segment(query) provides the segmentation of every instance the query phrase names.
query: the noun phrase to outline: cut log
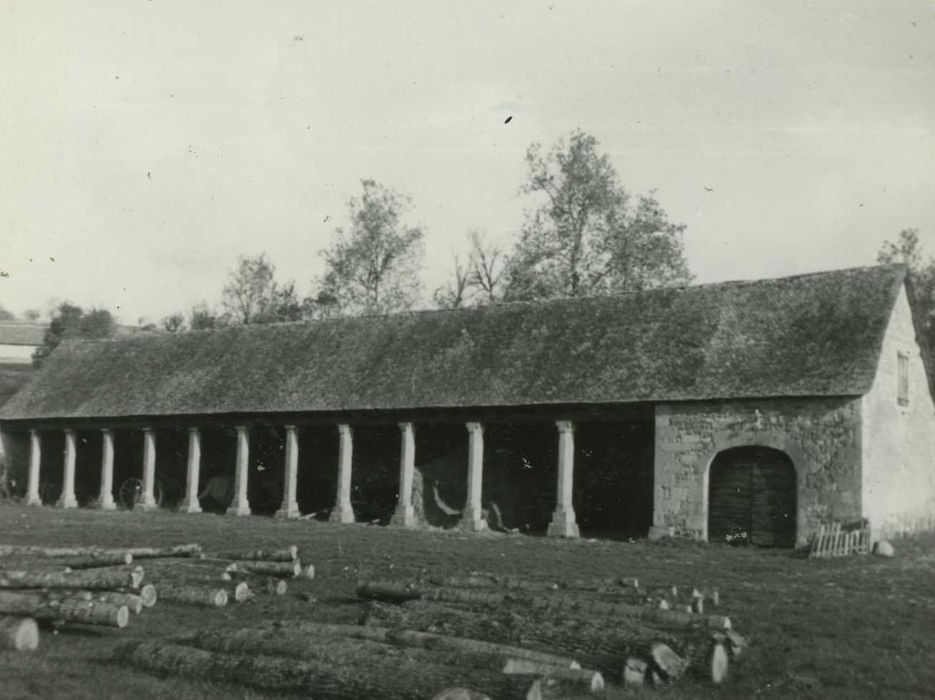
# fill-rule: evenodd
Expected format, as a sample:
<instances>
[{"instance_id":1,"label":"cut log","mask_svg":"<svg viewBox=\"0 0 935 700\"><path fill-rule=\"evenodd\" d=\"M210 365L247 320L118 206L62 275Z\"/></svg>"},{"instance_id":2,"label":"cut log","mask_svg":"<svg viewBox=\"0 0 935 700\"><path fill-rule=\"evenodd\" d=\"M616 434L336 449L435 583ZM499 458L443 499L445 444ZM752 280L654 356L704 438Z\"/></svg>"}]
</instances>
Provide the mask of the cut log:
<instances>
[{"instance_id":1,"label":"cut log","mask_svg":"<svg viewBox=\"0 0 935 700\"><path fill-rule=\"evenodd\" d=\"M437 661L466 657L418 649L400 649L367 639L336 638L285 632L282 628L262 630L237 630L233 634L201 633L191 641L200 651L239 659L280 658L284 661L314 670L308 688L315 697L344 698L386 698L392 700L417 697L430 697L437 693L437 688L456 685L468 686L496 698L525 698L531 684L528 678L504 675L497 669L478 668L476 664L465 666L446 665Z\"/></svg>"},{"instance_id":2,"label":"cut log","mask_svg":"<svg viewBox=\"0 0 935 700\"><path fill-rule=\"evenodd\" d=\"M645 685L649 672L647 663L640 659L633 657L628 657L625 662L622 674L622 679L625 686L630 687L639 687Z\"/></svg>"},{"instance_id":3,"label":"cut log","mask_svg":"<svg viewBox=\"0 0 935 700\"><path fill-rule=\"evenodd\" d=\"M258 574L288 578L292 578L300 576L302 572L302 565L298 560L287 562L246 561L237 561L228 565L225 570L230 573L247 574Z\"/></svg>"},{"instance_id":4,"label":"cut log","mask_svg":"<svg viewBox=\"0 0 935 700\"><path fill-rule=\"evenodd\" d=\"M363 624L400 629L425 630L448 635L473 638L565 655L578 660L587 668L593 668L615 678L619 676L621 660L629 656L640 657L648 654L654 642L663 642L692 661L693 669L703 676L706 661L713 654L711 633L705 629L665 630L645 626L634 620L623 624L611 619L602 621L594 619L557 616L550 611L524 610L491 607L485 610L474 612L426 601L412 601L398 606L372 603L365 612Z\"/></svg>"},{"instance_id":5,"label":"cut log","mask_svg":"<svg viewBox=\"0 0 935 700\"><path fill-rule=\"evenodd\" d=\"M411 582L381 581L369 581L358 583L357 592L358 597L398 603L419 599L473 607L481 606L494 607L513 605L519 608L545 608L560 613L607 618L624 618L634 620L643 620L655 624L680 628L706 626L711 629L731 629L731 623L729 617L696 615L683 611L662 609L620 602L596 600L591 596L579 595L571 593L554 593L537 595L516 591L506 592L425 586Z\"/></svg>"},{"instance_id":6,"label":"cut log","mask_svg":"<svg viewBox=\"0 0 935 700\"><path fill-rule=\"evenodd\" d=\"M273 578L266 578L263 585L265 592L268 593L281 596L286 594L288 586L285 580Z\"/></svg>"},{"instance_id":7,"label":"cut log","mask_svg":"<svg viewBox=\"0 0 935 700\"><path fill-rule=\"evenodd\" d=\"M689 662L678 655L667 645L661 642L655 642L650 645L650 656L654 668L665 681L672 681L681 677L689 665Z\"/></svg>"},{"instance_id":8,"label":"cut log","mask_svg":"<svg viewBox=\"0 0 935 700\"><path fill-rule=\"evenodd\" d=\"M298 549L295 544L283 549L275 549L267 550L261 549L243 552L231 552L213 555L212 558L242 561L288 562L295 561L298 557Z\"/></svg>"},{"instance_id":9,"label":"cut log","mask_svg":"<svg viewBox=\"0 0 935 700\"><path fill-rule=\"evenodd\" d=\"M560 587L558 583L546 581L532 581L516 577L491 574L475 573L466 577L430 577L424 581L410 581L406 582L416 586L427 585L439 587L477 589L490 589L523 590L533 592L542 592L552 590L558 590Z\"/></svg>"},{"instance_id":10,"label":"cut log","mask_svg":"<svg viewBox=\"0 0 935 700\"><path fill-rule=\"evenodd\" d=\"M132 614L137 615L141 613L144 607L144 603L143 598L139 595L129 593L113 592L106 592L99 594L91 599L101 602L117 605L126 605L129 610Z\"/></svg>"},{"instance_id":11,"label":"cut log","mask_svg":"<svg viewBox=\"0 0 935 700\"><path fill-rule=\"evenodd\" d=\"M168 547L157 548L143 547L129 548L118 550L131 554L135 559L152 558L167 558L186 557L199 558L203 556L201 547L197 544L185 544Z\"/></svg>"},{"instance_id":12,"label":"cut log","mask_svg":"<svg viewBox=\"0 0 935 700\"><path fill-rule=\"evenodd\" d=\"M143 579L143 573L141 569L132 570L119 568L111 569L100 568L73 572L47 572L23 570L17 571L0 571L0 589L30 589L28 588L107 590L121 588L138 589Z\"/></svg>"},{"instance_id":13,"label":"cut log","mask_svg":"<svg viewBox=\"0 0 935 700\"><path fill-rule=\"evenodd\" d=\"M0 616L0 650L17 651L33 651L38 648L39 640L39 633L38 626L35 620L29 617L5 616Z\"/></svg>"},{"instance_id":14,"label":"cut log","mask_svg":"<svg viewBox=\"0 0 935 700\"><path fill-rule=\"evenodd\" d=\"M139 589L138 594L142 601L144 607L149 608L153 607L157 601L157 588L152 584L145 584Z\"/></svg>"},{"instance_id":15,"label":"cut log","mask_svg":"<svg viewBox=\"0 0 935 700\"><path fill-rule=\"evenodd\" d=\"M277 628L281 634L296 634L327 639L351 638L369 640L404 647L429 650L434 652L447 651L464 654L483 655L494 659L492 667L500 669L510 659L522 659L548 666L576 669L581 667L574 658L561 655L487 641L476 638L457 637L417 630L393 629L371 626L349 625L307 622L297 622L290 625L282 625Z\"/></svg>"},{"instance_id":16,"label":"cut log","mask_svg":"<svg viewBox=\"0 0 935 700\"><path fill-rule=\"evenodd\" d=\"M63 622L74 622L122 628L129 622L129 611L127 606L93 601L88 599L93 595L88 592L83 592L78 594L58 592L20 591L0 591L0 614L34 617L38 620L47 620Z\"/></svg>"},{"instance_id":17,"label":"cut log","mask_svg":"<svg viewBox=\"0 0 935 700\"><path fill-rule=\"evenodd\" d=\"M229 594L230 596L231 593L235 602L243 602L252 598L253 596L249 586L244 580L235 584Z\"/></svg>"},{"instance_id":18,"label":"cut log","mask_svg":"<svg viewBox=\"0 0 935 700\"><path fill-rule=\"evenodd\" d=\"M310 564L302 568L302 574L305 578L310 579L314 579L315 575L315 569L314 565Z\"/></svg>"},{"instance_id":19,"label":"cut log","mask_svg":"<svg viewBox=\"0 0 935 700\"><path fill-rule=\"evenodd\" d=\"M524 659L508 659L502 668L502 672L509 675L523 675L546 676L553 679L564 681L588 692L595 693L603 691L605 687L604 679L600 672L587 669L577 669L558 667Z\"/></svg>"},{"instance_id":20,"label":"cut log","mask_svg":"<svg viewBox=\"0 0 935 700\"><path fill-rule=\"evenodd\" d=\"M222 607L228 604L228 593L221 587L208 587L184 585L162 585L158 588L160 600L172 602L209 607Z\"/></svg>"}]
</instances>

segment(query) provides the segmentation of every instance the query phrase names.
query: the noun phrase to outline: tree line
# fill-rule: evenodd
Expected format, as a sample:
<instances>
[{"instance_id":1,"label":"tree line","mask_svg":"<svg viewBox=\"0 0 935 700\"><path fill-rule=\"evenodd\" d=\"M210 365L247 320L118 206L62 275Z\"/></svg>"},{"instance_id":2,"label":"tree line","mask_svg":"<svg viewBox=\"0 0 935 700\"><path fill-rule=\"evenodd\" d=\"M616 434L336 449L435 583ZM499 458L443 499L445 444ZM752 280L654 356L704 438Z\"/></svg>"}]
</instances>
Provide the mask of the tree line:
<instances>
[{"instance_id":1,"label":"tree line","mask_svg":"<svg viewBox=\"0 0 935 700\"><path fill-rule=\"evenodd\" d=\"M690 283L692 278L683 250L684 224L672 222L653 192L635 195L623 188L617 170L594 136L577 129L547 149L534 142L525 153L526 175L520 189L528 202L520 228L509 246L500 246L480 230L466 230L463 252L454 256L448 279L430 295L434 306L447 309L563 297L606 295ZM301 296L293 280L281 281L266 254L241 257L228 275L216 306L201 302L161 319L163 331L204 330L232 325L303 321L347 315L384 314L412 309L424 297L421 276L425 230L411 222L411 198L371 179L361 181L361 192L347 201L347 224L336 229L330 246L318 252L324 264L323 272L312 281L309 293ZM907 229L879 249L878 262L904 261L912 268L916 295L926 314L926 332L935 342L935 260L923 256L916 229ZM102 338L112 335L117 327L106 308L88 311L65 302L53 313L44 344L32 358L37 367L64 337Z\"/></svg>"}]
</instances>

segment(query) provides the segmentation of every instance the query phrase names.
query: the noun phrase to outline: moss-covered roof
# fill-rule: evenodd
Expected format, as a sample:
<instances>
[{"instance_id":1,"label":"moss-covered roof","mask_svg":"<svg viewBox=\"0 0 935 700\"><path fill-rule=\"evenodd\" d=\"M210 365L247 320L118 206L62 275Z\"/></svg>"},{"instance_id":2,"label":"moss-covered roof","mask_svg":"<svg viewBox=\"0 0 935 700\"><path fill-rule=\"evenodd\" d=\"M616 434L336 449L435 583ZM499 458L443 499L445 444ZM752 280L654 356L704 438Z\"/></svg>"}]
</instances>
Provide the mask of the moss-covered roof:
<instances>
[{"instance_id":1,"label":"moss-covered roof","mask_svg":"<svg viewBox=\"0 0 935 700\"><path fill-rule=\"evenodd\" d=\"M414 312L388 316L333 319L309 323L235 327L217 331L149 335L104 341L67 341L54 352L35 379L0 409L0 419L88 418L198 414L345 411L416 408L526 406L550 404L598 404L785 396L858 395L870 390L887 321L907 274L904 266L877 266L750 282L734 282L643 292L611 297L567 299L447 311Z\"/></svg>"}]
</instances>

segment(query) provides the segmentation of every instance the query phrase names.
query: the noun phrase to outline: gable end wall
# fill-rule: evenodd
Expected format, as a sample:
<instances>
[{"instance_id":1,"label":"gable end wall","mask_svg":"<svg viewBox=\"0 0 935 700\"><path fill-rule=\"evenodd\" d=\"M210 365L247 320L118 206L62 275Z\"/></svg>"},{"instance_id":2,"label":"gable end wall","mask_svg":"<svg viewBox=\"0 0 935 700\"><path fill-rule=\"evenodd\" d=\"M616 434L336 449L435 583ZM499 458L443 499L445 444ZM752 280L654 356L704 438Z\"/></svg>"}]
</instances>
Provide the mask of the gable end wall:
<instances>
[{"instance_id":1,"label":"gable end wall","mask_svg":"<svg viewBox=\"0 0 935 700\"><path fill-rule=\"evenodd\" d=\"M701 539L707 539L708 472L711 462L720 451L733 447L758 445L783 450L791 459L796 470L797 490L797 542L805 545L823 520L850 522L861 518L861 415L859 398L826 398L776 399L706 402L660 405L656 407L655 458L654 529L658 532L673 531Z\"/></svg>"},{"instance_id":2,"label":"gable end wall","mask_svg":"<svg viewBox=\"0 0 935 700\"><path fill-rule=\"evenodd\" d=\"M870 521L875 537L885 537L933 528L935 524L935 409L927 381L920 348L916 340L907 293L904 289L897 300L884 339L878 368L871 390L862 398L863 472L862 500L864 505L864 516ZM909 384L909 405L900 405L897 400L898 353L908 354Z\"/></svg>"}]
</instances>

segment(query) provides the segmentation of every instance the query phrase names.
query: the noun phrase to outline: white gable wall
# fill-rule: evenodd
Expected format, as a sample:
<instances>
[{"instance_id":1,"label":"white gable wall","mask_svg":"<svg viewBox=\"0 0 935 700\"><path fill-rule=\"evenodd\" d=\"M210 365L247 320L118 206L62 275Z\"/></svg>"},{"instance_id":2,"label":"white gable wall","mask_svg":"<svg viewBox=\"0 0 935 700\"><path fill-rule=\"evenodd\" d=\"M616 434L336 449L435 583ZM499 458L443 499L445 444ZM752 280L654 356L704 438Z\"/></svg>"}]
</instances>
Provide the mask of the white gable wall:
<instances>
[{"instance_id":1,"label":"white gable wall","mask_svg":"<svg viewBox=\"0 0 935 700\"><path fill-rule=\"evenodd\" d=\"M896 302L884 339L877 373L871 389L862 399L862 509L874 532L874 538L932 528L935 523L935 407L929 389L919 346L917 342L905 286ZM908 355L909 382L908 405L900 405L898 401L898 353Z\"/></svg>"}]
</instances>

